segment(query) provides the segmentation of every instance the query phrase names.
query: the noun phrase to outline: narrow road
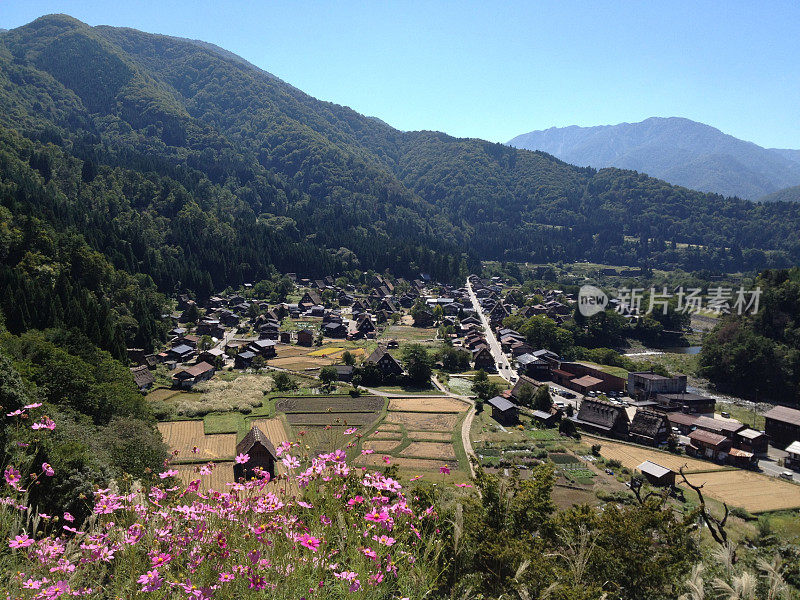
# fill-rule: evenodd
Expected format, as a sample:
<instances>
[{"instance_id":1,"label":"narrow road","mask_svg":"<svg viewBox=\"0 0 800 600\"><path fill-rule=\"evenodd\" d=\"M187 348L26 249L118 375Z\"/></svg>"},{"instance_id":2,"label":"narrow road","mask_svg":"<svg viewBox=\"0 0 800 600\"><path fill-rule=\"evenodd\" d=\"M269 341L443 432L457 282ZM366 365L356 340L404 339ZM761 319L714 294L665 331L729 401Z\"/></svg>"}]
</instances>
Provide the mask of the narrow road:
<instances>
[{"instance_id":1,"label":"narrow road","mask_svg":"<svg viewBox=\"0 0 800 600\"><path fill-rule=\"evenodd\" d=\"M471 475L475 476L474 468L471 459L475 454L472 445L470 437L470 432L475 413L475 402L470 397L455 394L446 389L444 385L440 383L434 374L431 379L434 386L448 396L459 400L469 405L468 411L462 423L461 434L462 444L466 454Z\"/></svg>"},{"instance_id":2,"label":"narrow road","mask_svg":"<svg viewBox=\"0 0 800 600\"><path fill-rule=\"evenodd\" d=\"M500 344L496 338L491 328L488 320L474 292L469 278L467 278L466 285L472 304L478 315L484 328L484 334L495 362L499 375L509 382L518 380L518 376L507 357L503 352Z\"/></svg>"}]
</instances>

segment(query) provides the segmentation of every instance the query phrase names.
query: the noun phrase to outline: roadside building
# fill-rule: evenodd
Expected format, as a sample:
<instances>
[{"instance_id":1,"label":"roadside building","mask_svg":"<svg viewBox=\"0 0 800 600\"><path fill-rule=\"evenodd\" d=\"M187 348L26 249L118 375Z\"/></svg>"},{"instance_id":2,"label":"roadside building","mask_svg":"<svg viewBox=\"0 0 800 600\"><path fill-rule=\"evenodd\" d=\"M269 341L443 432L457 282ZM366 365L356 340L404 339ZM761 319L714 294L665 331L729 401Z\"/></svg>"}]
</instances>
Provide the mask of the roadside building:
<instances>
[{"instance_id":1,"label":"roadside building","mask_svg":"<svg viewBox=\"0 0 800 600\"><path fill-rule=\"evenodd\" d=\"M686 392L687 379L685 375L678 375L671 377L666 377L650 372L632 372L628 374L627 388L628 394L631 398L644 399L650 399L654 398L659 394L667 394L682 393Z\"/></svg>"},{"instance_id":2,"label":"roadside building","mask_svg":"<svg viewBox=\"0 0 800 600\"><path fill-rule=\"evenodd\" d=\"M659 410L666 412L681 412L689 414L700 414L713 415L715 410L715 400L711 397L685 392L677 392L675 393L657 393L655 399Z\"/></svg>"},{"instance_id":3,"label":"roadside building","mask_svg":"<svg viewBox=\"0 0 800 600\"><path fill-rule=\"evenodd\" d=\"M647 460L636 467L650 484L658 487L675 486L676 473L669 469L651 461Z\"/></svg>"},{"instance_id":4,"label":"roadside building","mask_svg":"<svg viewBox=\"0 0 800 600\"><path fill-rule=\"evenodd\" d=\"M800 440L800 410L795 409L783 406L775 406L765 414L765 431L773 445L780 448L785 447L795 441Z\"/></svg>"},{"instance_id":5,"label":"roadside building","mask_svg":"<svg viewBox=\"0 0 800 600\"><path fill-rule=\"evenodd\" d=\"M473 351L473 355L472 357L475 369L480 369L492 371L495 370L495 361L487 345L477 347Z\"/></svg>"},{"instance_id":6,"label":"roadside building","mask_svg":"<svg viewBox=\"0 0 800 600\"><path fill-rule=\"evenodd\" d=\"M732 441L728 437L701 429L697 429L689 434L690 443L687 447L687 454L720 462L725 462L732 447Z\"/></svg>"},{"instance_id":7,"label":"roadside building","mask_svg":"<svg viewBox=\"0 0 800 600\"><path fill-rule=\"evenodd\" d=\"M757 456L766 456L768 451L769 439L765 433L763 432L748 428L746 428L736 432L733 436L734 447L744 451L749 452Z\"/></svg>"},{"instance_id":8,"label":"roadside building","mask_svg":"<svg viewBox=\"0 0 800 600\"><path fill-rule=\"evenodd\" d=\"M786 448L787 456L783 464L788 468L800 471L800 441L794 441Z\"/></svg>"}]
</instances>

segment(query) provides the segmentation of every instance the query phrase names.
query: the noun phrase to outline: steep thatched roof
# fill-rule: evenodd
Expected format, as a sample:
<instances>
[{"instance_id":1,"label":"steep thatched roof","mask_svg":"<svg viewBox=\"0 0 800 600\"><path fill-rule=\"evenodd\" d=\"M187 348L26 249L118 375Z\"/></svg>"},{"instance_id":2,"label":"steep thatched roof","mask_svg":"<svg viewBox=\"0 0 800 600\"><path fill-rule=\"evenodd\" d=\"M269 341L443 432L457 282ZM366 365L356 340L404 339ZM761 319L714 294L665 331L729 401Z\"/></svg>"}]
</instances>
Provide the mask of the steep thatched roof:
<instances>
[{"instance_id":1,"label":"steep thatched roof","mask_svg":"<svg viewBox=\"0 0 800 600\"><path fill-rule=\"evenodd\" d=\"M248 453L257 442L264 446L271 455L277 460L276 450L273 444L261 430L254 425L244 438L236 445L236 454Z\"/></svg>"}]
</instances>

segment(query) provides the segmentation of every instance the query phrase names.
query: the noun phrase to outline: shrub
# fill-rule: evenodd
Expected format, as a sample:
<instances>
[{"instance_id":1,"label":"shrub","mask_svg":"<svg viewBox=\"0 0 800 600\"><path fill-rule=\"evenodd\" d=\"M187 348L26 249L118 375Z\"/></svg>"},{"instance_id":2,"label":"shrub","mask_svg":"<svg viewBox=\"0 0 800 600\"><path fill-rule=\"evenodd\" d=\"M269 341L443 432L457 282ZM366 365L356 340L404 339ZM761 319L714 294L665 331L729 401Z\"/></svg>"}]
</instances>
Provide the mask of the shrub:
<instances>
[{"instance_id":1,"label":"shrub","mask_svg":"<svg viewBox=\"0 0 800 600\"><path fill-rule=\"evenodd\" d=\"M606 465L611 469L618 469L622 468L622 464L619 460L615 459L610 459L606 461Z\"/></svg>"},{"instance_id":2,"label":"shrub","mask_svg":"<svg viewBox=\"0 0 800 600\"><path fill-rule=\"evenodd\" d=\"M593 444L591 447L591 451L592 455L597 456L601 455L600 454L601 446L600 444Z\"/></svg>"}]
</instances>

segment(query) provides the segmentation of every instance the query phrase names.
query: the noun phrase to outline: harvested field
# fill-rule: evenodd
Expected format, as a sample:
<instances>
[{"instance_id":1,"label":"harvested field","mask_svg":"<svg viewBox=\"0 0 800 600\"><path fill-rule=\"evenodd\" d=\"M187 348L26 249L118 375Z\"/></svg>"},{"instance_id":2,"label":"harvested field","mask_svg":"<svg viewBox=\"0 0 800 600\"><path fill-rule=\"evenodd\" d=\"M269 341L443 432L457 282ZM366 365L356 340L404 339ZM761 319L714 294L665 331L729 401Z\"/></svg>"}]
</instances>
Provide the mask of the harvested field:
<instances>
[{"instance_id":1,"label":"harvested field","mask_svg":"<svg viewBox=\"0 0 800 600\"><path fill-rule=\"evenodd\" d=\"M293 428L296 438L300 443L309 448L309 452L313 455L317 455L326 452L331 452L337 449L343 449L347 446L348 442L353 441L354 436L350 436L344 435L345 427L341 426L328 428L326 427L313 426L311 427L299 427Z\"/></svg>"},{"instance_id":2,"label":"harvested field","mask_svg":"<svg viewBox=\"0 0 800 600\"><path fill-rule=\"evenodd\" d=\"M387 423L382 423L376 430L376 432L401 432L401 426L397 424Z\"/></svg>"},{"instance_id":3,"label":"harvested field","mask_svg":"<svg viewBox=\"0 0 800 600\"><path fill-rule=\"evenodd\" d=\"M694 485L704 485L702 492L708 496L724 502L731 506L741 507L752 513L800 508L800 486L775 478L743 470L689 474L687 478Z\"/></svg>"},{"instance_id":4,"label":"harvested field","mask_svg":"<svg viewBox=\"0 0 800 600\"><path fill-rule=\"evenodd\" d=\"M402 433L398 431L399 432L374 432L373 434L369 435L367 439L374 440L402 440L403 438Z\"/></svg>"},{"instance_id":5,"label":"harvested field","mask_svg":"<svg viewBox=\"0 0 800 600\"><path fill-rule=\"evenodd\" d=\"M273 418L271 419L254 419L250 421L250 425L258 427L267 437L272 442L275 447L282 443L289 440L282 421L278 418Z\"/></svg>"},{"instance_id":6,"label":"harvested field","mask_svg":"<svg viewBox=\"0 0 800 600\"><path fill-rule=\"evenodd\" d=\"M409 439L418 441L421 440L444 442L450 442L452 439L452 434L450 433L431 432L421 431L410 431L406 433Z\"/></svg>"},{"instance_id":7,"label":"harvested field","mask_svg":"<svg viewBox=\"0 0 800 600\"><path fill-rule=\"evenodd\" d=\"M382 411L384 401L381 397L371 396L352 398L348 396L336 397L318 396L320 397L291 397L276 399L276 411L287 413L340 413L353 412L358 413Z\"/></svg>"},{"instance_id":8,"label":"harvested field","mask_svg":"<svg viewBox=\"0 0 800 600\"><path fill-rule=\"evenodd\" d=\"M441 467L446 464L450 469L458 469L458 463L454 460L431 460L415 458L409 458L401 457L397 458L391 457L391 464L397 465L399 468L404 469L420 471L429 471L438 472ZM384 467L386 464L380 455L373 454L359 458L357 463L365 466L378 467Z\"/></svg>"},{"instance_id":9,"label":"harvested field","mask_svg":"<svg viewBox=\"0 0 800 600\"><path fill-rule=\"evenodd\" d=\"M288 422L293 426L317 426L317 427L329 425L336 426L350 426L361 427L373 423L379 416L379 412L344 413L324 412L322 413L288 413L286 416Z\"/></svg>"},{"instance_id":10,"label":"harvested field","mask_svg":"<svg viewBox=\"0 0 800 600\"><path fill-rule=\"evenodd\" d=\"M429 442L412 442L401 452L401 456L415 458L427 458L445 460L456 460L455 451L451 443Z\"/></svg>"},{"instance_id":11,"label":"harvested field","mask_svg":"<svg viewBox=\"0 0 800 600\"><path fill-rule=\"evenodd\" d=\"M228 483L234 483L233 462L223 462L221 463L215 463L213 471L210 475L201 475L197 472L202 465L173 465L171 468L178 470L178 478L183 482L184 486L193 480L200 478L203 488L224 492L229 490Z\"/></svg>"},{"instance_id":12,"label":"harvested field","mask_svg":"<svg viewBox=\"0 0 800 600\"><path fill-rule=\"evenodd\" d=\"M372 450L376 452L383 453L391 452L399 446L401 440L373 440L372 439L362 443L363 448Z\"/></svg>"},{"instance_id":13,"label":"harvested field","mask_svg":"<svg viewBox=\"0 0 800 600\"><path fill-rule=\"evenodd\" d=\"M447 397L424 398L392 398L389 402L389 411L413 411L443 413L459 413L467 410L468 405L456 399Z\"/></svg>"},{"instance_id":14,"label":"harvested field","mask_svg":"<svg viewBox=\"0 0 800 600\"><path fill-rule=\"evenodd\" d=\"M620 461L625 468L633 469L646 460L650 460L655 463L673 470L677 473L681 466L687 465L686 472L723 470L727 468L715 463L659 451L596 438L589 435L583 435L584 443L601 445L600 453L606 460L615 459Z\"/></svg>"},{"instance_id":15,"label":"harvested field","mask_svg":"<svg viewBox=\"0 0 800 600\"><path fill-rule=\"evenodd\" d=\"M179 451L175 460L197 460L230 459L235 455L236 434L226 434L204 435L204 424L202 420L196 421L179 421L158 423L158 428L171 451ZM191 453L194 446L198 448L198 453Z\"/></svg>"},{"instance_id":16,"label":"harvested field","mask_svg":"<svg viewBox=\"0 0 800 600\"><path fill-rule=\"evenodd\" d=\"M179 390L168 388L156 388L150 392L146 395L146 399L152 401L163 401L168 399L180 393Z\"/></svg>"},{"instance_id":17,"label":"harvested field","mask_svg":"<svg viewBox=\"0 0 800 600\"><path fill-rule=\"evenodd\" d=\"M304 356L297 356L295 357L281 357L269 360L268 363L271 366L283 368L292 371L303 371L317 369L333 364L332 360L324 358Z\"/></svg>"},{"instance_id":18,"label":"harvested field","mask_svg":"<svg viewBox=\"0 0 800 600\"><path fill-rule=\"evenodd\" d=\"M458 415L453 413L447 414L403 412L389 412L386 418L386 422L404 425L408 430L452 432L455 428L458 421Z\"/></svg>"},{"instance_id":19,"label":"harvested field","mask_svg":"<svg viewBox=\"0 0 800 600\"><path fill-rule=\"evenodd\" d=\"M275 347L277 358L283 358L304 356L308 354L309 350L307 347L284 344L278 343Z\"/></svg>"}]
</instances>

